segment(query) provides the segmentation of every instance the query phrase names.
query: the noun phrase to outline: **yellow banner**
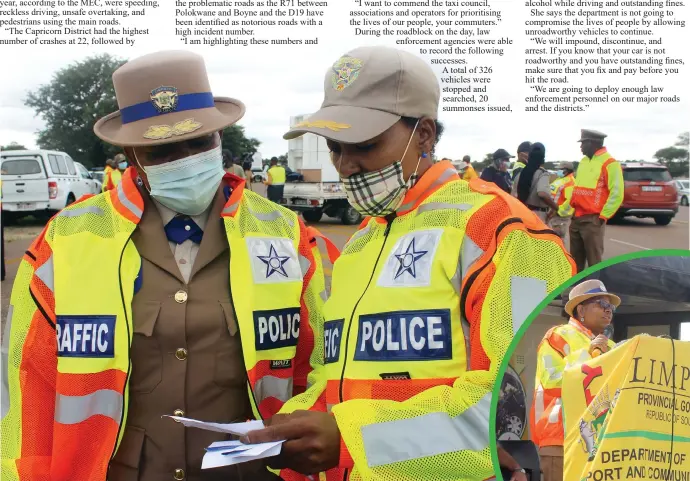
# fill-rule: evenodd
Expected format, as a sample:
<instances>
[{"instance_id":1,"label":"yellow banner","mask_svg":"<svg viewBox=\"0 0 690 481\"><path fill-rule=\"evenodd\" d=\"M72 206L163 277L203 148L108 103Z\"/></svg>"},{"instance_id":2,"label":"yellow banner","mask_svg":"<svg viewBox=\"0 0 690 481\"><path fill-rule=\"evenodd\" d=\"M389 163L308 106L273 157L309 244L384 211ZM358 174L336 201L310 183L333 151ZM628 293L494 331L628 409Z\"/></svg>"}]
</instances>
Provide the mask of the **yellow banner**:
<instances>
[{"instance_id":1,"label":"yellow banner","mask_svg":"<svg viewBox=\"0 0 690 481\"><path fill-rule=\"evenodd\" d=\"M690 343L647 336L637 336L608 353L564 372L562 393L565 435L564 452L564 481L609 481L637 479L644 480L690 481Z\"/></svg>"}]
</instances>

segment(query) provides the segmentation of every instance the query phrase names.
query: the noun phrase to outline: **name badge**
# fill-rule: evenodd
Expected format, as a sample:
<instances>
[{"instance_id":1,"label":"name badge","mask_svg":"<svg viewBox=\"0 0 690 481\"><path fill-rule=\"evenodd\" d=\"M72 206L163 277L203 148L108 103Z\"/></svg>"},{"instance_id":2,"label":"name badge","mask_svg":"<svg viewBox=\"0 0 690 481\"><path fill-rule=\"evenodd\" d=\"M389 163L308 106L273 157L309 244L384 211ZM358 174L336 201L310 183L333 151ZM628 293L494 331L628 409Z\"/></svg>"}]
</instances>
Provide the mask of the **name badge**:
<instances>
[{"instance_id":1,"label":"name badge","mask_svg":"<svg viewBox=\"0 0 690 481\"><path fill-rule=\"evenodd\" d=\"M324 322L324 338L325 356L324 363L326 364L338 362L341 342L343 335L343 331L344 319Z\"/></svg>"},{"instance_id":2,"label":"name badge","mask_svg":"<svg viewBox=\"0 0 690 481\"><path fill-rule=\"evenodd\" d=\"M298 341L300 328L300 308L287 308L282 309L263 311L256 311L253 313L255 334L255 348L257 351L274 349L283 347L296 346Z\"/></svg>"},{"instance_id":3,"label":"name badge","mask_svg":"<svg viewBox=\"0 0 690 481\"><path fill-rule=\"evenodd\" d=\"M58 357L103 358L114 358L115 315L97 315L89 316L67 315L62 316L58 315L56 319L56 333L58 352Z\"/></svg>"},{"instance_id":4,"label":"name badge","mask_svg":"<svg viewBox=\"0 0 690 481\"><path fill-rule=\"evenodd\" d=\"M452 359L452 341L450 321L450 309L438 310L400 311L359 316L359 328L357 344L354 359L365 361L419 361Z\"/></svg>"}]
</instances>

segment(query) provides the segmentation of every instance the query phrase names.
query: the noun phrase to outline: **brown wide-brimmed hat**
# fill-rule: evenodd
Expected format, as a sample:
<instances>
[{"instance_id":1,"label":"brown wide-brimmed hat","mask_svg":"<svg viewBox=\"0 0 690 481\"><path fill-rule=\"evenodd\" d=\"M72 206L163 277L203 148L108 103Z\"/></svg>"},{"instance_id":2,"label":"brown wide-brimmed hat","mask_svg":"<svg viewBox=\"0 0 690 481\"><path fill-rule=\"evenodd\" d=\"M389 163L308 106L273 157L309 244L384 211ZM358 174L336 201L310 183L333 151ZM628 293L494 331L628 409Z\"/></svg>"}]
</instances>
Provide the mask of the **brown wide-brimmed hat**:
<instances>
[{"instance_id":1,"label":"brown wide-brimmed hat","mask_svg":"<svg viewBox=\"0 0 690 481\"><path fill-rule=\"evenodd\" d=\"M583 282L574 287L569 294L569 300L565 306L565 310L570 316L574 316L575 307L585 301L593 297L599 297L604 296L608 298L610 303L617 307L621 304L621 300L618 296L607 291L605 285L600 280L592 279Z\"/></svg>"},{"instance_id":2,"label":"brown wide-brimmed hat","mask_svg":"<svg viewBox=\"0 0 690 481\"><path fill-rule=\"evenodd\" d=\"M94 127L95 134L104 141L114 145L131 147L152 146L179 142L209 134L235 124L245 114L245 106L240 100L224 97L214 97L211 91L203 56L185 51L162 51L143 56L128 62L114 72L112 77L119 110L98 120Z\"/></svg>"}]
</instances>

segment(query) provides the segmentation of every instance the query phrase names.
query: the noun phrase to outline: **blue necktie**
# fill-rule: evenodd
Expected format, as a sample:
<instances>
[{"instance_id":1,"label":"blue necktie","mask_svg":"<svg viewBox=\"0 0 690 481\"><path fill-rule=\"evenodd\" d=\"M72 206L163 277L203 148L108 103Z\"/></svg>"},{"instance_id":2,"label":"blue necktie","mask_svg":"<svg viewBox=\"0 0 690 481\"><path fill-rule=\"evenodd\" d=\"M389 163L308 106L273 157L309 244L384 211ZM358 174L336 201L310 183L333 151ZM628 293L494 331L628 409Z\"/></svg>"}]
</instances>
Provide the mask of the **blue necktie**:
<instances>
[{"instance_id":1,"label":"blue necktie","mask_svg":"<svg viewBox=\"0 0 690 481\"><path fill-rule=\"evenodd\" d=\"M166 235L169 241L180 244L189 239L195 243L200 244L203 234L202 230L190 217L178 215L171 220L165 227Z\"/></svg>"}]
</instances>

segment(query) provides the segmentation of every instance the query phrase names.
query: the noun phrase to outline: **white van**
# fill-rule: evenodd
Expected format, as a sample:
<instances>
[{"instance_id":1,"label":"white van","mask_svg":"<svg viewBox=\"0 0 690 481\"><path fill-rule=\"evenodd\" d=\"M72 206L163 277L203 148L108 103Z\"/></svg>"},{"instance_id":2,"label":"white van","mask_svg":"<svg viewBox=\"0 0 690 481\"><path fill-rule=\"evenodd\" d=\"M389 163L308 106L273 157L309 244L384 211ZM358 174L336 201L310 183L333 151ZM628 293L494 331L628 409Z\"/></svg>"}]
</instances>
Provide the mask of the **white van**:
<instances>
[{"instance_id":1,"label":"white van","mask_svg":"<svg viewBox=\"0 0 690 481\"><path fill-rule=\"evenodd\" d=\"M98 183L83 165L75 162L64 152L41 150L0 151L0 166L2 170L3 192L2 208L3 214L11 220L29 215L52 215L86 194L100 194Z\"/></svg>"}]
</instances>

